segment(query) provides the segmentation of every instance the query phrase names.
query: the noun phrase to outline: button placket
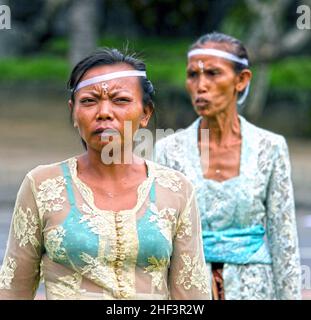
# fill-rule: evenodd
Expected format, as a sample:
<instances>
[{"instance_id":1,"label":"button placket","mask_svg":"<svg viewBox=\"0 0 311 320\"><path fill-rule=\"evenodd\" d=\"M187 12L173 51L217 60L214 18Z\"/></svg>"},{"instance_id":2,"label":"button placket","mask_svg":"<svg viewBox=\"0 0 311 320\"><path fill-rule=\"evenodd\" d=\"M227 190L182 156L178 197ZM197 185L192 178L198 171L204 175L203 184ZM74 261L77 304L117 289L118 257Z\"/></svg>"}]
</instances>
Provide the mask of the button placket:
<instances>
[{"instance_id":1,"label":"button placket","mask_svg":"<svg viewBox=\"0 0 311 320\"><path fill-rule=\"evenodd\" d=\"M118 276L122 274L122 270L120 269L116 269L116 273Z\"/></svg>"},{"instance_id":2,"label":"button placket","mask_svg":"<svg viewBox=\"0 0 311 320\"><path fill-rule=\"evenodd\" d=\"M124 245L125 241L123 240L124 230L123 231L124 223L123 218L120 214L116 213L115 219L116 237L116 251L115 270L116 278L118 283L119 293L122 297L126 297L127 293L124 289L125 285L123 273L123 269L122 268L124 265L123 261L125 260L125 249Z\"/></svg>"}]
</instances>

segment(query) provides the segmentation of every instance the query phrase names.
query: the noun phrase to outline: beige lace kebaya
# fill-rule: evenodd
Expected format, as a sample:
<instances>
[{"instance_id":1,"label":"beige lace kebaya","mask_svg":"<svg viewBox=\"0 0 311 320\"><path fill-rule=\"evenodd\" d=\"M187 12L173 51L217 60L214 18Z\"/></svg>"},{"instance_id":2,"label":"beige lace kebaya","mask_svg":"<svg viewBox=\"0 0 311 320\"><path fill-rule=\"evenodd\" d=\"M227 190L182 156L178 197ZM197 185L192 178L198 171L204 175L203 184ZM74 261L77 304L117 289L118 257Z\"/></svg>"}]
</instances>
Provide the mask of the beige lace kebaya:
<instances>
[{"instance_id":1,"label":"beige lace kebaya","mask_svg":"<svg viewBox=\"0 0 311 320\"><path fill-rule=\"evenodd\" d=\"M47 299L210 299L210 279L204 260L200 219L197 208L193 187L181 173L147 161L148 177L137 189L137 202L134 208L117 212L102 210L96 207L91 189L77 177L77 158L72 158L60 163L38 167L27 174L18 193L5 257L0 274L0 299L33 299L41 277L45 284Z\"/></svg>"}]
</instances>

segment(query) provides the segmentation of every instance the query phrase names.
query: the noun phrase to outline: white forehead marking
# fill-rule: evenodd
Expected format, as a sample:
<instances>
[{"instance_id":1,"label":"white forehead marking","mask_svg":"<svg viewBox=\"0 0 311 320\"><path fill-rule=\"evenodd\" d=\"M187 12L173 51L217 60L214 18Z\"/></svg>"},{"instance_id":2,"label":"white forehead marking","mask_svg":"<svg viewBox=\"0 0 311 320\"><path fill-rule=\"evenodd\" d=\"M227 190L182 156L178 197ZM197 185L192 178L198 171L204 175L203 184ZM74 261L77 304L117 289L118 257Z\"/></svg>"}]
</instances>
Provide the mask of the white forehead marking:
<instances>
[{"instance_id":1,"label":"white forehead marking","mask_svg":"<svg viewBox=\"0 0 311 320\"><path fill-rule=\"evenodd\" d=\"M204 71L204 64L202 60L199 60L198 62L198 66L200 70L201 73L205 72Z\"/></svg>"},{"instance_id":2,"label":"white forehead marking","mask_svg":"<svg viewBox=\"0 0 311 320\"><path fill-rule=\"evenodd\" d=\"M108 93L109 85L105 82L103 82L101 86L105 94L107 94Z\"/></svg>"}]
</instances>

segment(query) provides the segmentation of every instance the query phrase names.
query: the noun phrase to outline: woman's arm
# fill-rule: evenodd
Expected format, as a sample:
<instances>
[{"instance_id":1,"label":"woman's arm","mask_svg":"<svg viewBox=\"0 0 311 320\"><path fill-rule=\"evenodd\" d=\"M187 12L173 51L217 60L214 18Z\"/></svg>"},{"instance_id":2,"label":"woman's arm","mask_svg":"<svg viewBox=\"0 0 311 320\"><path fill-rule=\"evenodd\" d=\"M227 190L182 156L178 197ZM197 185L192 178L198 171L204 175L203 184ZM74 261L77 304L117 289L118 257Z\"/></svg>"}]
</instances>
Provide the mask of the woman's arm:
<instances>
[{"instance_id":1,"label":"woman's arm","mask_svg":"<svg viewBox=\"0 0 311 320\"><path fill-rule=\"evenodd\" d=\"M201 224L200 217L195 198L194 188L189 184L191 187L187 192L186 198L187 202L185 207L178 220L176 232L173 244L173 253L170 268L169 275L170 295L172 299L186 299L190 300L195 299L211 300L211 278L205 262L202 241Z\"/></svg>"},{"instance_id":2,"label":"woman's arm","mask_svg":"<svg viewBox=\"0 0 311 320\"><path fill-rule=\"evenodd\" d=\"M287 145L283 137L278 148L277 155L275 159L272 173L270 179L267 196L267 233L272 259L272 263L275 282L276 295L277 299L301 299L301 275L299 251L296 222L292 182L291 181L291 172Z\"/></svg>"},{"instance_id":3,"label":"woman's arm","mask_svg":"<svg viewBox=\"0 0 311 320\"><path fill-rule=\"evenodd\" d=\"M0 299L9 299L13 300L22 299L33 299L39 283L42 241L41 226L39 216L33 191L34 186L31 176L27 175L24 180L17 195L15 206L12 219L6 251L3 263L1 267L0 276Z\"/></svg>"}]
</instances>

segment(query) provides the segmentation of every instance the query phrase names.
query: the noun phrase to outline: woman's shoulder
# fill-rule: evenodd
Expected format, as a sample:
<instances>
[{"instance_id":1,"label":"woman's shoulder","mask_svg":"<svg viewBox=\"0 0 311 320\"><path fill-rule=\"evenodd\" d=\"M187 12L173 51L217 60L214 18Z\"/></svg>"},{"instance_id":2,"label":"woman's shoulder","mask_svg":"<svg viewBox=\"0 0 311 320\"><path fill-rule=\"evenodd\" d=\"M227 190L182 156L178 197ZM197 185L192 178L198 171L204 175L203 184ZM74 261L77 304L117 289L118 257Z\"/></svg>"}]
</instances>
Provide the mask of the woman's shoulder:
<instances>
[{"instance_id":1,"label":"woman's shoulder","mask_svg":"<svg viewBox=\"0 0 311 320\"><path fill-rule=\"evenodd\" d=\"M35 167L26 174L27 177L31 180L36 182L36 184L40 183L49 179L51 180L56 179L63 176L62 168L61 167L62 163L69 163L75 157L64 160L52 163L39 165Z\"/></svg>"},{"instance_id":2,"label":"woman's shoulder","mask_svg":"<svg viewBox=\"0 0 311 320\"><path fill-rule=\"evenodd\" d=\"M194 189L193 185L189 179L182 173L181 172L171 168L162 165L152 161L148 161L148 165L158 184L171 190L172 191L177 192L180 190L188 189L192 190Z\"/></svg>"}]
</instances>

